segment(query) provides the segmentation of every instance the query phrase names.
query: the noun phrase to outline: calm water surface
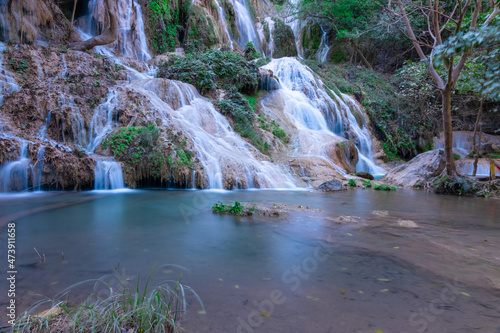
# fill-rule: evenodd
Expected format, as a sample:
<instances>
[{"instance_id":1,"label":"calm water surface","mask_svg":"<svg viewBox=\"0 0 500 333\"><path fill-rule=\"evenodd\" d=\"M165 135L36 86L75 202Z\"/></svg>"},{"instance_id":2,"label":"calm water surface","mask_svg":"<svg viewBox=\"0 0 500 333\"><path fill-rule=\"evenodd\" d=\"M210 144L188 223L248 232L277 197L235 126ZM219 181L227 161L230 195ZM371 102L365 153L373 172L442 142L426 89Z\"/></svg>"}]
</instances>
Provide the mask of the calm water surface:
<instances>
[{"instance_id":1,"label":"calm water surface","mask_svg":"<svg viewBox=\"0 0 500 333\"><path fill-rule=\"evenodd\" d=\"M25 309L40 294L52 297L65 288L84 280L98 278L111 273L117 265L128 279L136 282L138 274L144 277L154 268L152 282L178 278L182 270L174 266L161 267L167 263L185 267L182 283L192 287L202 299L207 313L199 315L200 305L190 296L190 306L182 324L188 332L373 332L377 329L387 332L500 332L500 294L498 290L479 286L472 288L455 281L453 274L423 269L376 251L368 251L356 244L377 241L378 246L394 246L373 231L355 232L350 225L338 225L324 217L353 215L369 220L374 210L388 211L390 215L455 232L475 233L500 236L500 201L432 195L424 192L405 190L387 193L370 190L355 190L330 194L284 191L150 191L68 193L46 193L0 197L0 219L16 218L18 309ZM320 209L319 213L293 212L282 218L252 217L247 218L213 214L209 207L218 200L299 205ZM0 236L0 241L5 254L7 236L4 228ZM491 254L500 258L499 244L492 244ZM34 247L47 258L45 264L39 263ZM83 287L73 293L76 300L82 291ZM6 305L6 297L1 296L1 307ZM266 312L272 316L262 316L259 312ZM2 291L7 285L2 281Z\"/></svg>"}]
</instances>

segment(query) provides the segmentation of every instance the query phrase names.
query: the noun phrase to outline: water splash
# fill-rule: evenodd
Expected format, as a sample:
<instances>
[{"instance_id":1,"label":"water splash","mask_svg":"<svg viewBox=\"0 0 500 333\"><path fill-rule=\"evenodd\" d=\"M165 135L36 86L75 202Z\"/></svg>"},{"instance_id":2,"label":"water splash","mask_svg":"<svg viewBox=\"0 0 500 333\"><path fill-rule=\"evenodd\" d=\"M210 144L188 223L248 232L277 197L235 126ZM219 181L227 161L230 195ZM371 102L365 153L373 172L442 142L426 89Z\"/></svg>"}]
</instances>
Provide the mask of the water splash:
<instances>
[{"instance_id":1,"label":"water splash","mask_svg":"<svg viewBox=\"0 0 500 333\"><path fill-rule=\"evenodd\" d=\"M113 130L117 125L113 118L115 114L117 104L119 103L117 93L115 90L110 90L106 98L106 101L95 108L93 117L92 117L89 130L89 142L85 152L89 153L93 153L95 149Z\"/></svg>"}]
</instances>

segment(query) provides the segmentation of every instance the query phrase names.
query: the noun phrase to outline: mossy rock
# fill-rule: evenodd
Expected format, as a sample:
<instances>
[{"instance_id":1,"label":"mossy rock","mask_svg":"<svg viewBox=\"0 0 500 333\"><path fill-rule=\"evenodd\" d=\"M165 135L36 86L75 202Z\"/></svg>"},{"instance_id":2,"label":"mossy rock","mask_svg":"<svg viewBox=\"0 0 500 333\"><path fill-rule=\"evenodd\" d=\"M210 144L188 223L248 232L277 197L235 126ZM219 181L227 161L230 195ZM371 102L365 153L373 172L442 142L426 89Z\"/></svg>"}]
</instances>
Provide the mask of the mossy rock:
<instances>
[{"instance_id":1,"label":"mossy rock","mask_svg":"<svg viewBox=\"0 0 500 333\"><path fill-rule=\"evenodd\" d=\"M292 29L281 20L276 18L273 18L274 23L275 21L273 33L274 47L273 58L289 57L293 57L298 55L294 36Z\"/></svg>"},{"instance_id":2,"label":"mossy rock","mask_svg":"<svg viewBox=\"0 0 500 333\"><path fill-rule=\"evenodd\" d=\"M200 44L202 49L207 48L211 48L219 42L219 39L217 35L215 30L216 24L211 16L207 13L205 9L197 4L192 4L190 11L186 31L187 31L186 42L196 42Z\"/></svg>"},{"instance_id":3,"label":"mossy rock","mask_svg":"<svg viewBox=\"0 0 500 333\"><path fill-rule=\"evenodd\" d=\"M323 33L319 24L317 23L309 23L302 31L301 42L302 40L302 46L304 50L304 57L313 59L314 58L318 50L321 43L321 38Z\"/></svg>"}]
</instances>

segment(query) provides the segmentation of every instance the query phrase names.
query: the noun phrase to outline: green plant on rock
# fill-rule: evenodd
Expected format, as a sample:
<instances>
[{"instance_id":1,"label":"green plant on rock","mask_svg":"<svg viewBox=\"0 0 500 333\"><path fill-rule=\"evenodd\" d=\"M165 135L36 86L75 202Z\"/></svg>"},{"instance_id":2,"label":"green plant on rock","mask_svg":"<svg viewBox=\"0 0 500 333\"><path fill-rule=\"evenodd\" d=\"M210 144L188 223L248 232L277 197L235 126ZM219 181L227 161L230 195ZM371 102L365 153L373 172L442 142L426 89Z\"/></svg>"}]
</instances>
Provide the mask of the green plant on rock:
<instances>
[{"instance_id":1,"label":"green plant on rock","mask_svg":"<svg viewBox=\"0 0 500 333\"><path fill-rule=\"evenodd\" d=\"M372 187L372 184L370 180L363 180L364 184L365 187L370 188Z\"/></svg>"},{"instance_id":2,"label":"green plant on rock","mask_svg":"<svg viewBox=\"0 0 500 333\"><path fill-rule=\"evenodd\" d=\"M397 189L396 187L388 185L382 184L378 185L376 185L373 187L375 190L386 191L396 191Z\"/></svg>"},{"instance_id":3,"label":"green plant on rock","mask_svg":"<svg viewBox=\"0 0 500 333\"><path fill-rule=\"evenodd\" d=\"M191 53L187 54L183 57L175 56L171 57L167 62L160 66L157 76L160 77L177 80L192 84L203 94L207 95L215 91L215 89L224 89L228 90L234 87L239 91L252 95L257 91L258 83L258 70L255 64L249 62L240 55L230 51L210 50L203 53Z\"/></svg>"},{"instance_id":4,"label":"green plant on rock","mask_svg":"<svg viewBox=\"0 0 500 333\"><path fill-rule=\"evenodd\" d=\"M252 41L251 41L247 43L244 48L244 54L245 58L249 61L260 58L260 54L255 47Z\"/></svg>"},{"instance_id":5,"label":"green plant on rock","mask_svg":"<svg viewBox=\"0 0 500 333\"><path fill-rule=\"evenodd\" d=\"M470 195L475 193L476 184L466 178L457 175L451 176L446 175L434 182L434 189L435 193L442 194L467 195Z\"/></svg>"},{"instance_id":6,"label":"green plant on rock","mask_svg":"<svg viewBox=\"0 0 500 333\"><path fill-rule=\"evenodd\" d=\"M355 180L353 179L349 179L348 185L352 187L356 187L357 185Z\"/></svg>"},{"instance_id":7,"label":"green plant on rock","mask_svg":"<svg viewBox=\"0 0 500 333\"><path fill-rule=\"evenodd\" d=\"M249 215L252 215L253 211L257 210L256 209L255 207L251 207L251 209L247 210L245 210L245 206L241 203L236 201L232 201L232 204L225 204L220 201L216 202L211 208L214 213L226 213L236 215L242 215L245 213Z\"/></svg>"}]
</instances>

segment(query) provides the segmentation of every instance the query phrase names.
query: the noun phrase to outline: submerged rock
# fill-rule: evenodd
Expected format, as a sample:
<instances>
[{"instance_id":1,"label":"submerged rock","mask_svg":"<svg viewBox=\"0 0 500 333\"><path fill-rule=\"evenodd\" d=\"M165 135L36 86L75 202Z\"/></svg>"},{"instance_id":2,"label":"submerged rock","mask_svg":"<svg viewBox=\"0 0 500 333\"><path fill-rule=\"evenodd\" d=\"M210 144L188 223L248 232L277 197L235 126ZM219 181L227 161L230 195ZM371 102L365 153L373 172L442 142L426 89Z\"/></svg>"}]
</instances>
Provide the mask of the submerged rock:
<instances>
[{"instance_id":1,"label":"submerged rock","mask_svg":"<svg viewBox=\"0 0 500 333\"><path fill-rule=\"evenodd\" d=\"M407 163L390 170L388 174L382 180L393 183L400 186L410 187L419 184L425 183L431 178L439 176L445 167L444 151L440 149L426 152L418 155Z\"/></svg>"},{"instance_id":2,"label":"submerged rock","mask_svg":"<svg viewBox=\"0 0 500 333\"><path fill-rule=\"evenodd\" d=\"M374 180L374 176L371 174L367 172L359 172L355 174L357 175L356 176L366 179L370 180Z\"/></svg>"},{"instance_id":3,"label":"submerged rock","mask_svg":"<svg viewBox=\"0 0 500 333\"><path fill-rule=\"evenodd\" d=\"M321 191L327 192L338 191L346 190L341 181L334 179L326 182L325 182L318 187L318 190Z\"/></svg>"},{"instance_id":4,"label":"submerged rock","mask_svg":"<svg viewBox=\"0 0 500 333\"><path fill-rule=\"evenodd\" d=\"M413 221L409 220L401 220L398 222L398 226L405 228L416 228L420 227Z\"/></svg>"}]
</instances>

